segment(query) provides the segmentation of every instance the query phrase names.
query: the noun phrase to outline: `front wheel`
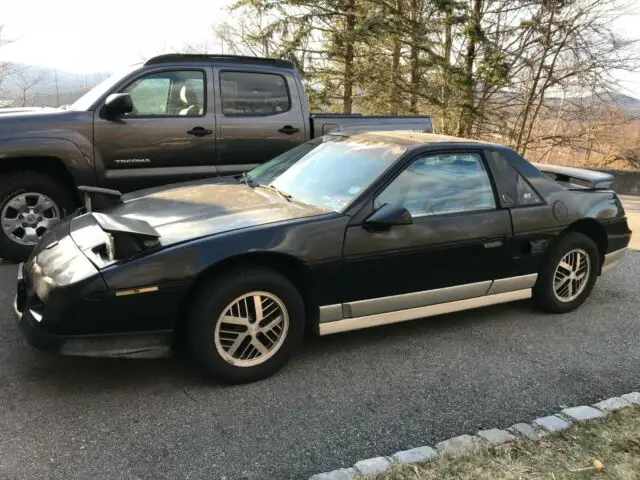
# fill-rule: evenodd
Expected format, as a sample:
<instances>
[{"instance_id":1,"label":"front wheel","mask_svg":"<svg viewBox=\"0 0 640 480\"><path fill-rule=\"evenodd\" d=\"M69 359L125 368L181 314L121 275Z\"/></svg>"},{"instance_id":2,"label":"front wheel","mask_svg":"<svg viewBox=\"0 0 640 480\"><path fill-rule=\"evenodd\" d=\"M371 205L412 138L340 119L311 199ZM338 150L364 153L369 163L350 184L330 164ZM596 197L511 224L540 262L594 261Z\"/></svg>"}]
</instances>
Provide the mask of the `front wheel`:
<instances>
[{"instance_id":1,"label":"front wheel","mask_svg":"<svg viewBox=\"0 0 640 480\"><path fill-rule=\"evenodd\" d=\"M187 337L190 348L206 371L220 380L231 383L244 383L268 377L281 368L301 343L304 330L304 306L302 298L291 281L279 273L269 269L247 268L232 272L217 278L201 287L191 308L187 328Z\"/></svg>"},{"instance_id":2,"label":"front wheel","mask_svg":"<svg viewBox=\"0 0 640 480\"><path fill-rule=\"evenodd\" d=\"M67 188L50 176L35 171L24 171L22 172L13 172L0 175L0 221L2 227L0 231L0 257L16 262L25 260L33 248L43 235L61 219L74 209L75 203Z\"/></svg>"},{"instance_id":3,"label":"front wheel","mask_svg":"<svg viewBox=\"0 0 640 480\"><path fill-rule=\"evenodd\" d=\"M544 310L554 313L564 313L575 309L583 303L590 294L597 278L600 262L600 254L594 241L582 233L572 232L563 235L552 248L543 263L539 276L533 291L534 301Z\"/></svg>"}]
</instances>

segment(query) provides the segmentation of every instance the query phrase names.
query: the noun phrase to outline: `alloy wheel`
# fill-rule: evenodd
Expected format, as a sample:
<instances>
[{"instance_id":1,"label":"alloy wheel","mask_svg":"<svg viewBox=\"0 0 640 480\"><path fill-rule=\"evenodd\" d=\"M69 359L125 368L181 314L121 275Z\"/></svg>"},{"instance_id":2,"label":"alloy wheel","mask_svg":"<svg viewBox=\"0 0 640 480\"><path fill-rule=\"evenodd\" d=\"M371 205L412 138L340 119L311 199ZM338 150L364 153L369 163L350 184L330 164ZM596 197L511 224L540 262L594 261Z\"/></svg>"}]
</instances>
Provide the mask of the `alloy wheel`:
<instances>
[{"instance_id":1,"label":"alloy wheel","mask_svg":"<svg viewBox=\"0 0 640 480\"><path fill-rule=\"evenodd\" d=\"M553 288L554 294L559 301L564 302L570 302L576 299L584 290L588 282L591 268L589 255L583 249L573 249L565 254L557 266L554 273Z\"/></svg>"},{"instance_id":2,"label":"alloy wheel","mask_svg":"<svg viewBox=\"0 0 640 480\"><path fill-rule=\"evenodd\" d=\"M60 210L56 203L49 197L41 193L29 192L16 195L7 202L0 215L3 230L10 239L19 244L30 246L35 245L46 231L60 220Z\"/></svg>"},{"instance_id":3,"label":"alloy wheel","mask_svg":"<svg viewBox=\"0 0 640 480\"><path fill-rule=\"evenodd\" d=\"M214 336L215 344L218 354L227 362L235 366L244 367L252 367L262 364L274 355L282 346L286 338L289 326L289 315L283 302L276 296L270 293L262 291L254 291L241 296L232 301L224 310L216 325Z\"/></svg>"}]
</instances>

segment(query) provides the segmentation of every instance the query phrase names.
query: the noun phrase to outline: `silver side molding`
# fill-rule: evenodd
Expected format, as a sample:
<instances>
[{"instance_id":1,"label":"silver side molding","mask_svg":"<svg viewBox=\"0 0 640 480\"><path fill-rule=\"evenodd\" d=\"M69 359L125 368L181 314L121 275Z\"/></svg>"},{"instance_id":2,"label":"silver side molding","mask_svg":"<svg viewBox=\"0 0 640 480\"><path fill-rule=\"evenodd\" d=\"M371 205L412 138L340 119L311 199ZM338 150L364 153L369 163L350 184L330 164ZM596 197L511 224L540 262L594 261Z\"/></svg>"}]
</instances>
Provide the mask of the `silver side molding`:
<instances>
[{"instance_id":1,"label":"silver side molding","mask_svg":"<svg viewBox=\"0 0 640 480\"><path fill-rule=\"evenodd\" d=\"M494 280L487 294L490 295L531 288L535 285L538 275L538 273Z\"/></svg>"},{"instance_id":2,"label":"silver side molding","mask_svg":"<svg viewBox=\"0 0 640 480\"><path fill-rule=\"evenodd\" d=\"M537 274L526 275L478 282L405 294L396 295L323 306L319 307L319 323L333 322L345 319L363 317L412 309L451 302L533 288L537 279Z\"/></svg>"},{"instance_id":3,"label":"silver side molding","mask_svg":"<svg viewBox=\"0 0 640 480\"><path fill-rule=\"evenodd\" d=\"M476 308L530 298L532 294L532 289L525 289L466 299L391 312L320 323L319 328L320 335L326 335L395 323Z\"/></svg>"},{"instance_id":4,"label":"silver side molding","mask_svg":"<svg viewBox=\"0 0 640 480\"><path fill-rule=\"evenodd\" d=\"M343 304L343 317L347 318L354 317L359 317L431 305L476 297L486 295L492 284L491 280L486 281L456 286L411 293L350 302Z\"/></svg>"},{"instance_id":5,"label":"silver side molding","mask_svg":"<svg viewBox=\"0 0 640 480\"><path fill-rule=\"evenodd\" d=\"M321 306L319 309L319 323L332 322L343 318L343 313L342 304L332 304L334 305Z\"/></svg>"},{"instance_id":6,"label":"silver side molding","mask_svg":"<svg viewBox=\"0 0 640 480\"><path fill-rule=\"evenodd\" d=\"M605 255L602 267L601 273L604 274L616 268L624 256L627 250L627 247L611 252Z\"/></svg>"}]
</instances>

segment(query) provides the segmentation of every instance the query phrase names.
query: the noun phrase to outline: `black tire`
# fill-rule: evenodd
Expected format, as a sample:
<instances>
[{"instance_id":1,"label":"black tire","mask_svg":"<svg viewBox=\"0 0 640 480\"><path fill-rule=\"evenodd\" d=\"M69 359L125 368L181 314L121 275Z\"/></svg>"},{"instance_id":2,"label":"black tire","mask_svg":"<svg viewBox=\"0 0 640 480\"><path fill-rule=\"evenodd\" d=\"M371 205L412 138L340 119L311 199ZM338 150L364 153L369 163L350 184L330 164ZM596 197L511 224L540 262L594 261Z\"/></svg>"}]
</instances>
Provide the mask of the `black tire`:
<instances>
[{"instance_id":1,"label":"black tire","mask_svg":"<svg viewBox=\"0 0 640 480\"><path fill-rule=\"evenodd\" d=\"M568 232L559 237L549 248L542 265L535 285L533 289L533 301L543 310L552 313L566 313L579 307L589 296L595 284L600 268L600 256L598 248L592 239L580 232ZM556 269L564 256L573 249L580 249L587 253L591 265L585 287L577 297L570 301L560 301L554 291L554 277Z\"/></svg>"},{"instance_id":2,"label":"black tire","mask_svg":"<svg viewBox=\"0 0 640 480\"><path fill-rule=\"evenodd\" d=\"M297 289L290 280L275 270L264 268L245 267L228 272L209 281L200 287L189 310L186 332L187 345L205 371L216 379L226 383L246 383L266 378L278 371L297 350L303 338L305 322L305 310L304 303ZM215 330L224 309L238 297L256 291L266 292L277 297L284 304L289 318L287 333L283 342L275 354L259 365L251 366L236 366L224 359L217 349L215 343Z\"/></svg>"},{"instance_id":3,"label":"black tire","mask_svg":"<svg viewBox=\"0 0 640 480\"><path fill-rule=\"evenodd\" d=\"M73 196L66 186L49 175L33 171L21 171L17 172L4 173L0 175L0 216L9 201L17 195L28 192L40 193L49 197L58 207L61 218L72 212L76 206ZM16 262L25 261L34 246L20 244L13 240L5 233L4 229L0 229L0 257L10 261Z\"/></svg>"}]
</instances>

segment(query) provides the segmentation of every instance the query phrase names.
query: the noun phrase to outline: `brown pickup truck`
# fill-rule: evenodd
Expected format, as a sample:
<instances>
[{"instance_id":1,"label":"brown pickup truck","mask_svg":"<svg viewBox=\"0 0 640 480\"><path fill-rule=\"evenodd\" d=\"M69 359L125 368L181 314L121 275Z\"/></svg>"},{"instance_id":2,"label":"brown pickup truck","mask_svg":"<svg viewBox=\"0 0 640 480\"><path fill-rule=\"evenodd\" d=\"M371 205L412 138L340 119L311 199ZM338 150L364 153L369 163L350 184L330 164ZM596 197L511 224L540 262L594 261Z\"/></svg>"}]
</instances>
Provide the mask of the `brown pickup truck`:
<instances>
[{"instance_id":1,"label":"brown pickup truck","mask_svg":"<svg viewBox=\"0 0 640 480\"><path fill-rule=\"evenodd\" d=\"M155 57L110 76L71 105L60 108L26 109L0 109L0 257L16 261L24 260L40 237L56 222L82 203L76 187L80 185L103 187L126 192L152 186L205 177L236 174L246 171L309 139L336 131L373 130L409 130L433 132L430 116L372 116L311 113L300 75L289 62L277 59L216 55L167 54Z\"/></svg>"}]
</instances>

